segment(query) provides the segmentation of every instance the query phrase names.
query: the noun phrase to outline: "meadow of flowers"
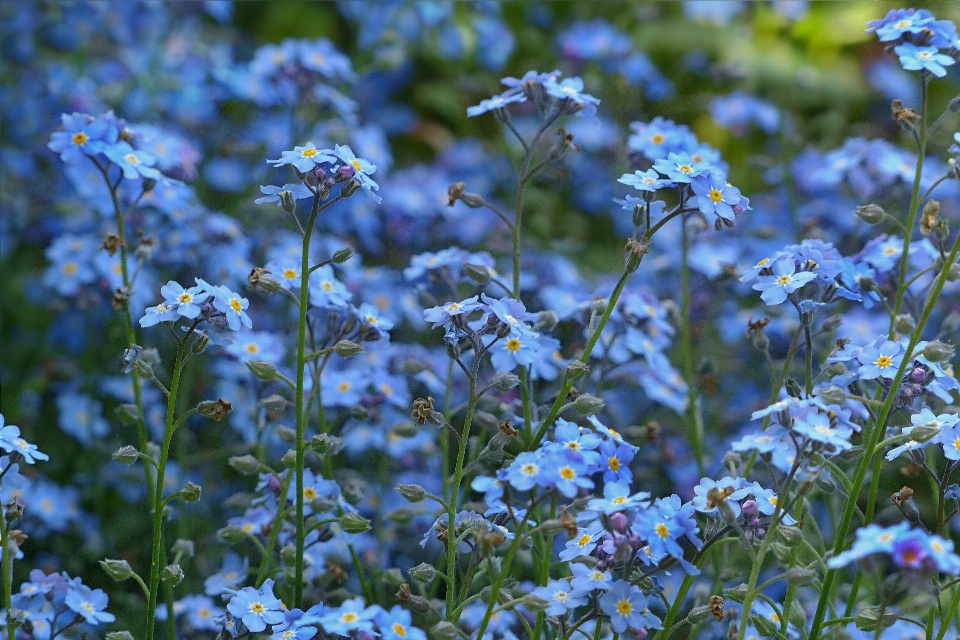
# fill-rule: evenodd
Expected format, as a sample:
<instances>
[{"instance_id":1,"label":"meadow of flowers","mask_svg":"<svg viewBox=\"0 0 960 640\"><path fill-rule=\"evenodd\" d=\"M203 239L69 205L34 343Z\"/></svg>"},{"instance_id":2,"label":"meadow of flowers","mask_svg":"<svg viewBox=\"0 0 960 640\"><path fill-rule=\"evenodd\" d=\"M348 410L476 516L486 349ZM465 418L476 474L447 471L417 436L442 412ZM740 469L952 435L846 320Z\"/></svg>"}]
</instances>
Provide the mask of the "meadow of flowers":
<instances>
[{"instance_id":1,"label":"meadow of flowers","mask_svg":"<svg viewBox=\"0 0 960 640\"><path fill-rule=\"evenodd\" d=\"M0 340L0 627L8 640L70 638L472 639L955 639L960 633L960 390L954 346L960 332L960 4L930 2L906 9L882 2L731 1L658 3L442 2L230 3L75 0L0 3Z\"/></svg>"}]
</instances>

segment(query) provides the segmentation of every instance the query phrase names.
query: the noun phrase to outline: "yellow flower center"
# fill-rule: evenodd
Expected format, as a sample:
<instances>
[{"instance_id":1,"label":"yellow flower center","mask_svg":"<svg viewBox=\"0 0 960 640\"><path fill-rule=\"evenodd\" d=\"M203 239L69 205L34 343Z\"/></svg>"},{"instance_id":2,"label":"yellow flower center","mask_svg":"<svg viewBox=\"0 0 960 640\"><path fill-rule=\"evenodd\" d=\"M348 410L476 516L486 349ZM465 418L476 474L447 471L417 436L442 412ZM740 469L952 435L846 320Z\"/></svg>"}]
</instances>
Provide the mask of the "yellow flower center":
<instances>
[{"instance_id":1,"label":"yellow flower center","mask_svg":"<svg viewBox=\"0 0 960 640\"><path fill-rule=\"evenodd\" d=\"M513 353L517 351L521 348L521 341L516 338L512 338L507 341L506 346L507 350Z\"/></svg>"},{"instance_id":2,"label":"yellow flower center","mask_svg":"<svg viewBox=\"0 0 960 640\"><path fill-rule=\"evenodd\" d=\"M567 480L571 480L577 476L575 472L570 466L565 466L560 469L560 474L563 478Z\"/></svg>"},{"instance_id":3,"label":"yellow flower center","mask_svg":"<svg viewBox=\"0 0 960 640\"><path fill-rule=\"evenodd\" d=\"M890 357L885 355L881 355L877 360L875 364L879 367L883 368L891 366L892 360Z\"/></svg>"},{"instance_id":4,"label":"yellow flower center","mask_svg":"<svg viewBox=\"0 0 960 640\"><path fill-rule=\"evenodd\" d=\"M617 612L620 614L625 616L631 614L633 607L629 600L620 600L617 605Z\"/></svg>"},{"instance_id":5,"label":"yellow flower center","mask_svg":"<svg viewBox=\"0 0 960 640\"><path fill-rule=\"evenodd\" d=\"M582 547L588 545L592 540L592 536L585 534L579 538L577 542L578 546Z\"/></svg>"},{"instance_id":6,"label":"yellow flower center","mask_svg":"<svg viewBox=\"0 0 960 640\"><path fill-rule=\"evenodd\" d=\"M352 388L352 384L348 381L343 381L339 383L337 388L340 392L344 392L348 391Z\"/></svg>"},{"instance_id":7,"label":"yellow flower center","mask_svg":"<svg viewBox=\"0 0 960 640\"><path fill-rule=\"evenodd\" d=\"M451 303L449 303L446 308L449 311L456 311L460 309L460 304L455 302Z\"/></svg>"},{"instance_id":8,"label":"yellow flower center","mask_svg":"<svg viewBox=\"0 0 960 640\"><path fill-rule=\"evenodd\" d=\"M717 189L711 189L709 192L709 197L711 201L715 203L719 203L722 199L723 195L721 191Z\"/></svg>"},{"instance_id":9,"label":"yellow flower center","mask_svg":"<svg viewBox=\"0 0 960 640\"><path fill-rule=\"evenodd\" d=\"M311 487L306 487L303 492L305 499L312 500L317 497L317 493L315 489Z\"/></svg>"},{"instance_id":10,"label":"yellow flower center","mask_svg":"<svg viewBox=\"0 0 960 640\"><path fill-rule=\"evenodd\" d=\"M242 304L239 299L235 298L231 298L229 302L231 309L238 313L242 310Z\"/></svg>"},{"instance_id":11,"label":"yellow flower center","mask_svg":"<svg viewBox=\"0 0 960 640\"><path fill-rule=\"evenodd\" d=\"M187 292L184 292L178 296L178 302L182 304L187 304L193 302L193 295Z\"/></svg>"},{"instance_id":12,"label":"yellow flower center","mask_svg":"<svg viewBox=\"0 0 960 640\"><path fill-rule=\"evenodd\" d=\"M250 604L249 610L254 613L259 615L264 613L265 609L263 605L259 602L255 602Z\"/></svg>"},{"instance_id":13,"label":"yellow flower center","mask_svg":"<svg viewBox=\"0 0 960 640\"><path fill-rule=\"evenodd\" d=\"M358 160L354 159L354 160L350 161L350 163L354 168L354 169L359 172L363 172L362 171L361 165Z\"/></svg>"},{"instance_id":14,"label":"yellow flower center","mask_svg":"<svg viewBox=\"0 0 960 640\"><path fill-rule=\"evenodd\" d=\"M531 463L527 463L521 467L521 472L526 475L533 475L537 473L538 469L537 465Z\"/></svg>"},{"instance_id":15,"label":"yellow flower center","mask_svg":"<svg viewBox=\"0 0 960 640\"><path fill-rule=\"evenodd\" d=\"M65 275L70 276L74 275L78 270L78 266L76 262L71 261L64 264L62 268L62 271Z\"/></svg>"},{"instance_id":16,"label":"yellow flower center","mask_svg":"<svg viewBox=\"0 0 960 640\"><path fill-rule=\"evenodd\" d=\"M86 143L89 139L88 135L82 131L76 133L72 136L72 140L73 144L78 145L82 145Z\"/></svg>"},{"instance_id":17,"label":"yellow flower center","mask_svg":"<svg viewBox=\"0 0 960 640\"><path fill-rule=\"evenodd\" d=\"M334 287L331 281L324 281L321 283L321 287L325 292L329 292L333 291Z\"/></svg>"},{"instance_id":18,"label":"yellow flower center","mask_svg":"<svg viewBox=\"0 0 960 640\"><path fill-rule=\"evenodd\" d=\"M139 160L136 155L132 154L128 154L124 156L124 158L129 164L135 165L139 164Z\"/></svg>"},{"instance_id":19,"label":"yellow flower center","mask_svg":"<svg viewBox=\"0 0 960 640\"><path fill-rule=\"evenodd\" d=\"M619 470L621 466L621 462L619 461L618 457L614 455L609 458L608 462L608 466L611 470L615 472Z\"/></svg>"},{"instance_id":20,"label":"yellow flower center","mask_svg":"<svg viewBox=\"0 0 960 640\"><path fill-rule=\"evenodd\" d=\"M757 266L762 266L768 263L771 260L768 258L762 258L757 264Z\"/></svg>"},{"instance_id":21,"label":"yellow flower center","mask_svg":"<svg viewBox=\"0 0 960 640\"><path fill-rule=\"evenodd\" d=\"M302 151L302 156L305 157L312 157L316 155L317 154L317 150L313 148L307 148Z\"/></svg>"},{"instance_id":22,"label":"yellow flower center","mask_svg":"<svg viewBox=\"0 0 960 640\"><path fill-rule=\"evenodd\" d=\"M662 538L667 538L669 535L669 531L666 525L662 523L658 523L655 528L657 534Z\"/></svg>"},{"instance_id":23,"label":"yellow flower center","mask_svg":"<svg viewBox=\"0 0 960 640\"><path fill-rule=\"evenodd\" d=\"M259 346L255 343L248 343L245 348L246 351L251 354L255 354L259 352Z\"/></svg>"},{"instance_id":24,"label":"yellow flower center","mask_svg":"<svg viewBox=\"0 0 960 640\"><path fill-rule=\"evenodd\" d=\"M397 622L392 625L392 629L395 634L401 637L406 637L407 633L406 627L400 623Z\"/></svg>"},{"instance_id":25,"label":"yellow flower center","mask_svg":"<svg viewBox=\"0 0 960 640\"><path fill-rule=\"evenodd\" d=\"M612 503L617 505L624 504L627 500L627 498L623 496L619 496L614 498L611 500Z\"/></svg>"},{"instance_id":26,"label":"yellow flower center","mask_svg":"<svg viewBox=\"0 0 960 640\"><path fill-rule=\"evenodd\" d=\"M660 133L655 133L650 139L652 143L657 144L662 144L665 140L665 136Z\"/></svg>"},{"instance_id":27,"label":"yellow flower center","mask_svg":"<svg viewBox=\"0 0 960 640\"><path fill-rule=\"evenodd\" d=\"M296 278L298 274L296 270L292 268L287 268L283 270L282 275L285 279L292 279Z\"/></svg>"},{"instance_id":28,"label":"yellow flower center","mask_svg":"<svg viewBox=\"0 0 960 640\"><path fill-rule=\"evenodd\" d=\"M689 173L693 170L691 166L686 164L683 164L678 166L678 170L683 173Z\"/></svg>"},{"instance_id":29,"label":"yellow flower center","mask_svg":"<svg viewBox=\"0 0 960 640\"><path fill-rule=\"evenodd\" d=\"M782 275L777 278L777 284L782 285L780 286L785 285L791 282L792 280L792 276L788 275Z\"/></svg>"},{"instance_id":30,"label":"yellow flower center","mask_svg":"<svg viewBox=\"0 0 960 640\"><path fill-rule=\"evenodd\" d=\"M356 621L358 617L355 613L351 612L346 612L342 617L342 621L346 623L352 623Z\"/></svg>"}]
</instances>

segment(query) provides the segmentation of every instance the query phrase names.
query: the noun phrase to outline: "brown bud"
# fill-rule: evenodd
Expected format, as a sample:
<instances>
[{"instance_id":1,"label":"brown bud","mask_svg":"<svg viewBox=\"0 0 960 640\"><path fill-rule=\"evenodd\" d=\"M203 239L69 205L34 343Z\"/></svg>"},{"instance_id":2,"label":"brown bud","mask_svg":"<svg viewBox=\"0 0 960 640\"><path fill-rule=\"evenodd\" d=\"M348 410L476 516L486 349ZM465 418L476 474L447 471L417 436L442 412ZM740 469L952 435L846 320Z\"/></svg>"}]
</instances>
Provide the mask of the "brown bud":
<instances>
[{"instance_id":1,"label":"brown bud","mask_svg":"<svg viewBox=\"0 0 960 640\"><path fill-rule=\"evenodd\" d=\"M515 437L519 435L519 431L513 427L509 418L504 418L498 425L499 430L505 435L509 437Z\"/></svg>"},{"instance_id":2,"label":"brown bud","mask_svg":"<svg viewBox=\"0 0 960 640\"><path fill-rule=\"evenodd\" d=\"M936 224L940 209L940 202L932 199L927 201L923 208L920 226L920 230L922 234L927 236L931 235L933 228Z\"/></svg>"},{"instance_id":3,"label":"brown bud","mask_svg":"<svg viewBox=\"0 0 960 640\"><path fill-rule=\"evenodd\" d=\"M434 411L434 401L432 397L425 398L418 398L414 400L413 407L412 416L416 421L418 425L424 425Z\"/></svg>"},{"instance_id":4,"label":"brown bud","mask_svg":"<svg viewBox=\"0 0 960 640\"><path fill-rule=\"evenodd\" d=\"M110 233L105 236L100 248L106 250L111 257L114 256L119 248L125 246L125 242L123 238L113 233Z\"/></svg>"}]
</instances>

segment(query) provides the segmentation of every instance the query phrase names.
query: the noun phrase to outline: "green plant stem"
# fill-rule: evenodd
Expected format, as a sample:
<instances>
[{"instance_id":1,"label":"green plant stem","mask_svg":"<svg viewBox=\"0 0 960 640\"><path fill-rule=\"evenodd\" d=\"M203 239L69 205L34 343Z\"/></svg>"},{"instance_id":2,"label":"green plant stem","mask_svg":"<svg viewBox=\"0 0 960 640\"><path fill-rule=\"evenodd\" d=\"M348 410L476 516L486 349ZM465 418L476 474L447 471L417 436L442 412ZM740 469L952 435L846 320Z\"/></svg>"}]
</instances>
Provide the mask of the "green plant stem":
<instances>
[{"instance_id":1,"label":"green plant stem","mask_svg":"<svg viewBox=\"0 0 960 640\"><path fill-rule=\"evenodd\" d=\"M523 537L523 531L528 521L529 515L533 510L531 506L524 518L516 529L514 539L510 546L502 564L500 572L492 586L491 593L487 605L487 609L479 627L477 632L474 637L478 638L482 638L489 623L495 607L497 603L497 597L508 573L517 550ZM453 621L455 625L457 621Z\"/></svg>"},{"instance_id":2,"label":"green plant stem","mask_svg":"<svg viewBox=\"0 0 960 640\"><path fill-rule=\"evenodd\" d=\"M539 586L545 586L549 579L549 571L552 554L553 536L547 536L542 561L541 570L537 584ZM537 616L535 629L532 638L541 638L546 615L544 611L540 611ZM552 520L556 517L556 511L558 503L558 497L555 493L551 500L551 506L549 519Z\"/></svg>"},{"instance_id":3,"label":"green plant stem","mask_svg":"<svg viewBox=\"0 0 960 640\"><path fill-rule=\"evenodd\" d=\"M154 636L154 615L157 602L161 557L163 548L162 531L164 478L174 429L176 404L185 353L190 334L188 333L179 341L173 369L173 374L168 401L164 437L160 459L158 463L153 506L154 510L152 557L150 571L150 595L147 608L146 639L152 640Z\"/></svg>"},{"instance_id":4,"label":"green plant stem","mask_svg":"<svg viewBox=\"0 0 960 640\"><path fill-rule=\"evenodd\" d=\"M681 219L681 296L682 300L681 327L681 344L682 364L688 388L687 399L687 413L688 431L698 470L699 475L703 476L705 471L704 458L702 425L700 421L698 403L698 395L694 369L692 343L690 310L691 306L690 283L690 271L688 263L688 258L690 239L686 223Z\"/></svg>"},{"instance_id":5,"label":"green plant stem","mask_svg":"<svg viewBox=\"0 0 960 640\"><path fill-rule=\"evenodd\" d=\"M920 186L927 139L927 129L926 125L928 104L927 87L929 76L924 74L921 81L921 110L919 123L917 158L914 180L905 228L904 243L899 268L898 281L894 306L889 329L889 338L893 340L895 333L894 325L896 316L900 313L907 288L905 283L909 260L909 253L914 225L919 206Z\"/></svg>"},{"instance_id":6,"label":"green plant stem","mask_svg":"<svg viewBox=\"0 0 960 640\"><path fill-rule=\"evenodd\" d=\"M950 615L944 616L941 627L937 633L936 640L943 640L947 631L954 621L954 617L960 606L960 586L955 588L955 593L951 604L946 611L950 613ZM960 630L960 626L958 626L958 630Z\"/></svg>"},{"instance_id":7,"label":"green plant stem","mask_svg":"<svg viewBox=\"0 0 960 640\"><path fill-rule=\"evenodd\" d=\"M4 611L8 614L11 610L13 577L13 569L12 554L9 547L9 532L3 514L0 514L0 549L2 549L2 558L0 558L0 572L2 572L3 600ZM7 630L8 640L15 640L16 630L13 625L9 624L9 618L4 622Z\"/></svg>"},{"instance_id":8,"label":"green plant stem","mask_svg":"<svg viewBox=\"0 0 960 640\"><path fill-rule=\"evenodd\" d=\"M282 521L288 512L288 508L283 507L288 493L292 475L288 474L281 484L279 496L283 496L284 502L278 505L277 513L274 519L266 547L269 550L273 550L276 544L276 540L280 530ZM265 556L259 568L255 585L258 590L268 576L272 567L272 554Z\"/></svg>"},{"instance_id":9,"label":"green plant stem","mask_svg":"<svg viewBox=\"0 0 960 640\"><path fill-rule=\"evenodd\" d=\"M305 532L304 519L304 483L303 479L305 462L305 431L307 417L304 410L304 385L306 362L306 342L307 314L309 303L309 278L310 274L309 251L312 232L319 214L344 196L339 195L321 207L321 198L318 192L314 197L310 217L304 229L302 248L297 351L296 386L295 390L296 446L295 470L296 478L296 497L295 516L296 522L294 594L294 607L302 609L303 597L303 561Z\"/></svg>"},{"instance_id":10,"label":"green plant stem","mask_svg":"<svg viewBox=\"0 0 960 640\"><path fill-rule=\"evenodd\" d=\"M928 295L922 314L912 335L904 357L891 385L891 390L897 389L904 376L907 366L912 362L910 358L917 344L946 281L950 265L954 263L960 250L960 235L958 235L942 270ZM873 451L883 436L896 394L893 390L887 397L869 434L865 433L865 453L858 462L851 485L855 488L862 486L873 458ZM825 575L817 608L812 623L809 640L816 640L820 635L828 603L832 597L832 590L837 574L837 570L831 570ZM845 545L857 499L852 494L847 501L836 532L833 550L834 555L841 553ZM877 484L871 484L868 506L876 502Z\"/></svg>"}]
</instances>

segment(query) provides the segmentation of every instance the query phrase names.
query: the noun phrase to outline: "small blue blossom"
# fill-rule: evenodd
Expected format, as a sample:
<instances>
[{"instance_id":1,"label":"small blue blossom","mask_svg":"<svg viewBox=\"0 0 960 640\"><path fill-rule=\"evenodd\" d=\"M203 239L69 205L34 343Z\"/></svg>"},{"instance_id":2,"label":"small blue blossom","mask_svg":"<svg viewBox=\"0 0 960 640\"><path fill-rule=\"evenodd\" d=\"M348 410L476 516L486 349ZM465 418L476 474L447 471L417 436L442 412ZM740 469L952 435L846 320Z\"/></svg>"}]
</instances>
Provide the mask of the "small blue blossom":
<instances>
[{"instance_id":1,"label":"small blue blossom","mask_svg":"<svg viewBox=\"0 0 960 640\"><path fill-rule=\"evenodd\" d=\"M903 348L899 342L885 341L879 345L867 346L858 353L856 357L860 364L858 372L859 377L864 380L872 380L880 377L893 378L901 365L903 358L901 352Z\"/></svg>"},{"instance_id":2,"label":"small blue blossom","mask_svg":"<svg viewBox=\"0 0 960 640\"><path fill-rule=\"evenodd\" d=\"M378 606L365 607L363 600L358 597L346 601L337 608L329 610L326 614L321 617L320 621L326 633L349 636L354 634L351 632L373 632L373 619L382 609Z\"/></svg>"},{"instance_id":3,"label":"small blue blossom","mask_svg":"<svg viewBox=\"0 0 960 640\"><path fill-rule=\"evenodd\" d=\"M670 180L676 183L691 183L693 178L706 174L710 168L706 163L700 162L696 162L689 153L670 153L666 159L658 159L654 164L654 169L660 173L667 176Z\"/></svg>"},{"instance_id":4,"label":"small blue blossom","mask_svg":"<svg viewBox=\"0 0 960 640\"><path fill-rule=\"evenodd\" d=\"M234 594L227 606L227 611L232 615L241 620L248 630L255 633L265 630L266 626L283 622L282 604L273 593L274 580L267 578L259 589L251 587L245 587Z\"/></svg>"},{"instance_id":5,"label":"small blue blossom","mask_svg":"<svg viewBox=\"0 0 960 640\"><path fill-rule=\"evenodd\" d=\"M784 256L774 261L770 267L773 275L762 275L757 278L757 282L753 285L753 289L762 292L761 299L769 305L774 306L783 303L789 295L801 288L816 277L815 272L805 271L797 272L794 260L788 256Z\"/></svg>"},{"instance_id":6,"label":"small blue blossom","mask_svg":"<svg viewBox=\"0 0 960 640\"><path fill-rule=\"evenodd\" d=\"M569 612L587 603L586 592L572 588L570 583L567 579L551 580L546 586L535 588L532 593L550 603L546 610L547 615L556 616L565 616Z\"/></svg>"},{"instance_id":7,"label":"small blue blossom","mask_svg":"<svg viewBox=\"0 0 960 640\"><path fill-rule=\"evenodd\" d=\"M120 167L126 179L147 178L158 180L162 175L153 167L157 158L151 153L141 150L136 150L128 143L123 140L113 145L105 147L104 152L106 156Z\"/></svg>"},{"instance_id":8,"label":"small blue blossom","mask_svg":"<svg viewBox=\"0 0 960 640\"><path fill-rule=\"evenodd\" d=\"M508 104L525 102L527 98L523 93L504 93L481 101L478 105L468 107L466 112L468 117L475 117L491 111L505 108Z\"/></svg>"},{"instance_id":9,"label":"small blue blossom","mask_svg":"<svg viewBox=\"0 0 960 640\"><path fill-rule=\"evenodd\" d=\"M279 194L284 191L289 191L295 200L305 199L314 195L304 183L289 183L279 187L272 185L260 185L260 191L265 195L255 200L256 204L275 202L278 206L282 206L282 202Z\"/></svg>"},{"instance_id":10,"label":"small blue blossom","mask_svg":"<svg viewBox=\"0 0 960 640\"><path fill-rule=\"evenodd\" d=\"M212 291L214 298L214 307L219 311L223 312L225 316L230 329L235 331L240 329L241 325L252 329L252 321L246 312L249 302L246 298L241 297L225 286L215 286Z\"/></svg>"},{"instance_id":11,"label":"small blue blossom","mask_svg":"<svg viewBox=\"0 0 960 640\"><path fill-rule=\"evenodd\" d=\"M345 145L335 145L334 155L353 170L353 179L360 184L364 191L378 203L382 202L380 198L372 192L378 190L380 186L369 177L375 172L377 167L365 159L357 157L349 146Z\"/></svg>"},{"instance_id":12,"label":"small blue blossom","mask_svg":"<svg viewBox=\"0 0 960 640\"><path fill-rule=\"evenodd\" d=\"M267 160L268 163L274 163L273 167L279 167L287 165L292 165L303 174L321 164L332 164L337 162L337 158L332 150L326 149L317 149L312 142L308 142L305 146L295 146L292 151L282 151L281 158L273 160Z\"/></svg>"},{"instance_id":13,"label":"small blue blossom","mask_svg":"<svg viewBox=\"0 0 960 640\"><path fill-rule=\"evenodd\" d=\"M93 155L102 152L107 144L112 144L116 137L116 128L111 126L110 122L102 118L94 118L86 114L79 113L61 114L62 131L53 132L48 146L51 150L60 154L61 160L66 163L77 163L86 156Z\"/></svg>"},{"instance_id":14,"label":"small blue blossom","mask_svg":"<svg viewBox=\"0 0 960 640\"><path fill-rule=\"evenodd\" d=\"M695 178L692 182L692 189L697 198L698 208L704 215L714 215L729 221L735 220L733 205L739 204L742 197L739 190L726 182L724 177L715 173Z\"/></svg>"},{"instance_id":15,"label":"small blue blossom","mask_svg":"<svg viewBox=\"0 0 960 640\"><path fill-rule=\"evenodd\" d=\"M610 617L611 627L615 633L624 633L628 628L635 629L660 628L660 620L650 612L647 599L637 587L624 580L617 580L611 590L599 598L599 604L602 611Z\"/></svg>"},{"instance_id":16,"label":"small blue blossom","mask_svg":"<svg viewBox=\"0 0 960 640\"><path fill-rule=\"evenodd\" d=\"M81 584L77 586L72 583L67 593L64 602L69 609L82 617L88 624L95 625L112 622L116 619L114 615L106 611L108 600L106 593L100 589L92 590Z\"/></svg>"},{"instance_id":17,"label":"small blue blossom","mask_svg":"<svg viewBox=\"0 0 960 640\"><path fill-rule=\"evenodd\" d=\"M954 59L945 54L939 53L937 47L931 46L918 47L912 43L905 43L895 47L895 51L898 55L903 68L910 71L926 70L938 77L943 77L947 74L944 67L954 64Z\"/></svg>"},{"instance_id":18,"label":"small blue blossom","mask_svg":"<svg viewBox=\"0 0 960 640\"><path fill-rule=\"evenodd\" d=\"M19 427L12 425L6 425L4 415L0 412L0 448L9 453L15 452L19 453L27 464L33 464L38 460L42 461L49 460L49 456L39 451L36 445L28 442L22 438Z\"/></svg>"},{"instance_id":19,"label":"small blue blossom","mask_svg":"<svg viewBox=\"0 0 960 640\"><path fill-rule=\"evenodd\" d=\"M163 304L175 309L178 315L191 319L197 318L201 312L201 305L213 294L198 282L197 286L186 289L175 281L170 280L161 289L161 294L164 298Z\"/></svg>"},{"instance_id":20,"label":"small blue blossom","mask_svg":"<svg viewBox=\"0 0 960 640\"><path fill-rule=\"evenodd\" d=\"M641 191L654 192L662 188L671 187L675 184L668 180L664 180L653 168L646 171L636 171L632 174L624 174L618 180L618 182L631 186ZM632 196L627 196L628 201Z\"/></svg>"}]
</instances>

